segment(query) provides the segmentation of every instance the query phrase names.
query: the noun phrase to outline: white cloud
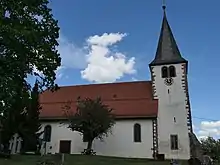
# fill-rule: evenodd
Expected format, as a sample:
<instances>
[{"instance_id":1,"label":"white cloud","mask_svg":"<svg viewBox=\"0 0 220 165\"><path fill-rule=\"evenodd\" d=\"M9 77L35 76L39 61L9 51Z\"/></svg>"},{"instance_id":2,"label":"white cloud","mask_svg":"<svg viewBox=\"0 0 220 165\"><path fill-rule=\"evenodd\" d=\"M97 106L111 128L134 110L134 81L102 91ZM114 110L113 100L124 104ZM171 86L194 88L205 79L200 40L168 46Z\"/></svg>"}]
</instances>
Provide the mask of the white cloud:
<instances>
[{"instance_id":1,"label":"white cloud","mask_svg":"<svg viewBox=\"0 0 220 165\"><path fill-rule=\"evenodd\" d=\"M81 69L85 67L86 65L86 51L85 49L78 46L72 42L70 41L65 37L61 34L58 40L59 44L58 49L57 47L59 54L60 52L61 58L61 66L67 68L76 68Z\"/></svg>"},{"instance_id":2,"label":"white cloud","mask_svg":"<svg viewBox=\"0 0 220 165\"><path fill-rule=\"evenodd\" d=\"M63 70L66 68L62 66L60 66L60 68L59 66L55 72L56 74L56 78L59 79L63 77ZM33 66L33 72L34 72L40 75L41 76L43 76L43 72L39 71L36 66Z\"/></svg>"},{"instance_id":3,"label":"white cloud","mask_svg":"<svg viewBox=\"0 0 220 165\"><path fill-rule=\"evenodd\" d=\"M201 122L201 127L204 128L220 128L220 121L205 121Z\"/></svg>"},{"instance_id":4,"label":"white cloud","mask_svg":"<svg viewBox=\"0 0 220 165\"><path fill-rule=\"evenodd\" d=\"M69 76L65 74L65 70L70 69L81 69L81 77L91 82L113 82L121 78L126 74L133 74L137 71L134 69L135 59L134 57L127 59L125 54L112 50L111 47L122 40L128 34L116 33L105 33L102 35L96 35L88 37L86 41L86 46L78 46L73 42L71 41L61 33L59 39L58 38L59 45L57 49L60 54L61 58L61 66L56 70L56 74L57 80L67 76ZM34 71L40 74L43 74L38 71L36 67L34 67Z\"/></svg>"},{"instance_id":5,"label":"white cloud","mask_svg":"<svg viewBox=\"0 0 220 165\"><path fill-rule=\"evenodd\" d=\"M99 36L97 35L89 37L87 40L88 45L89 49L89 54L85 57L87 57L87 66L83 71L82 69L81 74L82 78L87 80L91 82L113 82L121 78L126 74L133 74L137 71L134 69L135 59L134 57L133 57L129 59L126 58L125 54L124 54L120 52L114 52L109 48L114 44L115 44L123 39L126 35L127 34L115 33L104 33L103 35Z\"/></svg>"},{"instance_id":6,"label":"white cloud","mask_svg":"<svg viewBox=\"0 0 220 165\"><path fill-rule=\"evenodd\" d=\"M216 138L220 138L220 121L202 121L199 126L198 126L196 130L197 134L197 136L200 138L198 139L203 139L208 137L209 136Z\"/></svg>"},{"instance_id":7,"label":"white cloud","mask_svg":"<svg viewBox=\"0 0 220 165\"><path fill-rule=\"evenodd\" d=\"M63 78L65 71L65 69L82 69L86 67L86 50L77 46L72 42L70 41L65 37L61 34L58 40L59 44L59 45L57 48L58 52L60 53L61 59L61 66L57 68L56 72L55 70L56 76L56 78L59 79ZM42 75L42 72L41 72L34 66L32 70L40 75ZM67 78L67 75L64 76Z\"/></svg>"},{"instance_id":8,"label":"white cloud","mask_svg":"<svg viewBox=\"0 0 220 165\"><path fill-rule=\"evenodd\" d=\"M103 47L110 46L122 40L122 38L123 38L128 35L125 33L104 33L103 35L99 36L100 35L95 35L88 38L87 42L92 45L96 45L103 46Z\"/></svg>"},{"instance_id":9,"label":"white cloud","mask_svg":"<svg viewBox=\"0 0 220 165\"><path fill-rule=\"evenodd\" d=\"M134 77L132 77L132 81L137 81L139 80Z\"/></svg>"},{"instance_id":10,"label":"white cloud","mask_svg":"<svg viewBox=\"0 0 220 165\"><path fill-rule=\"evenodd\" d=\"M66 68L63 66L59 66L61 67L58 67L55 73L56 73L56 77L57 79L61 79L64 75L64 74L63 70Z\"/></svg>"},{"instance_id":11,"label":"white cloud","mask_svg":"<svg viewBox=\"0 0 220 165\"><path fill-rule=\"evenodd\" d=\"M192 123L192 127L194 131L197 130L197 127L193 124Z\"/></svg>"}]
</instances>

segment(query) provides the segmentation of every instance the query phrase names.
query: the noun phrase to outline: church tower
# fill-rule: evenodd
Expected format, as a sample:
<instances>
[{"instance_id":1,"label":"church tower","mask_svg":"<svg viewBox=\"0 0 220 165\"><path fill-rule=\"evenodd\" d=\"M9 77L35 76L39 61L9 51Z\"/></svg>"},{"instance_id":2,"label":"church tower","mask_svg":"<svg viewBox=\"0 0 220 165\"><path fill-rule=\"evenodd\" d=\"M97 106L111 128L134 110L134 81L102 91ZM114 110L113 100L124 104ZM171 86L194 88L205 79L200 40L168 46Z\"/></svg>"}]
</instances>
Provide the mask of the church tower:
<instances>
[{"instance_id":1,"label":"church tower","mask_svg":"<svg viewBox=\"0 0 220 165\"><path fill-rule=\"evenodd\" d=\"M162 25L155 57L153 61L149 65L151 73L152 80L152 84L154 99L158 99L158 107L157 130L157 137L154 148L158 154L164 154L166 159L172 158L185 159L190 159L190 144L189 133L192 133L192 126L190 106L188 91L187 75L188 67L188 61L182 57L175 40L166 16L165 6L163 6L163 18Z\"/></svg>"}]
</instances>

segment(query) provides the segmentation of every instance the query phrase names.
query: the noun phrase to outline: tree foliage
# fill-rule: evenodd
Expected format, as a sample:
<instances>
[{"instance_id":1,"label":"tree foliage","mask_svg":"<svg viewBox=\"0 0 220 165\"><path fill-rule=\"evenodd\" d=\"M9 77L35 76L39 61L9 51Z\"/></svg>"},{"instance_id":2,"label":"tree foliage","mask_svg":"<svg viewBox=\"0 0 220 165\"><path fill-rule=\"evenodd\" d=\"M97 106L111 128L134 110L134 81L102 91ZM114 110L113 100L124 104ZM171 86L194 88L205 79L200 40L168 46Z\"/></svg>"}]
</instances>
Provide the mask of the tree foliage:
<instances>
[{"instance_id":1,"label":"tree foliage","mask_svg":"<svg viewBox=\"0 0 220 165\"><path fill-rule=\"evenodd\" d=\"M22 125L23 128L21 134L23 138L23 150L26 151L36 151L39 140L39 136L41 135L41 132L39 132L41 128L41 124L39 118L41 107L39 101L39 91L38 82L36 82L31 92L30 93L30 97L28 106L26 110L26 115Z\"/></svg>"},{"instance_id":2,"label":"tree foliage","mask_svg":"<svg viewBox=\"0 0 220 165\"><path fill-rule=\"evenodd\" d=\"M207 139L202 139L201 142L202 148L204 152L208 155L214 160L220 161L220 153L219 155L220 149L220 139L216 140L212 137L208 137Z\"/></svg>"},{"instance_id":3,"label":"tree foliage","mask_svg":"<svg viewBox=\"0 0 220 165\"><path fill-rule=\"evenodd\" d=\"M58 21L54 19L51 10L48 6L49 2L48 0L0 0L0 76L0 112L1 116L0 119L3 126L3 130L0 134L4 143L7 143L10 136L16 132L19 132L23 128L22 123L25 113L23 113L24 108L27 108L29 104L29 92L31 88L27 80L27 75L33 75L37 77L40 82L39 87L41 88L45 87L51 89L57 87L54 82L56 69L60 66L61 60L60 56L56 48L58 44L57 40L59 36L59 32ZM1 137L0 142L1 144Z\"/></svg>"},{"instance_id":4,"label":"tree foliage","mask_svg":"<svg viewBox=\"0 0 220 165\"><path fill-rule=\"evenodd\" d=\"M87 149L88 153L86 154L91 154L92 143L95 138L102 139L110 133L111 129L114 125L115 123L114 119L114 115L112 113L112 108L111 108L107 105L103 104L101 98L92 99L88 98L83 99L79 98L77 100L77 108L75 113L70 113L71 107L71 103L67 104L64 108L66 111L68 115L69 120L69 124L68 129L69 127L72 131L76 131L82 133L83 135L84 140L88 142Z\"/></svg>"},{"instance_id":5,"label":"tree foliage","mask_svg":"<svg viewBox=\"0 0 220 165\"><path fill-rule=\"evenodd\" d=\"M36 151L39 138L41 134L40 129L41 129L41 125L39 119L40 109L41 109L39 101L39 94L38 83L36 82L32 90L32 91L27 90L29 89L23 89L23 94L19 94L24 97L21 97L16 99L13 103L11 109L6 110L2 118L3 129L2 132L2 142L3 143L7 151L9 141L14 134L17 133L22 137L23 141L23 145L22 147L23 151Z\"/></svg>"},{"instance_id":6,"label":"tree foliage","mask_svg":"<svg viewBox=\"0 0 220 165\"><path fill-rule=\"evenodd\" d=\"M28 75L36 75L41 81L41 87L54 88L55 71L60 65L61 59L56 48L58 44L57 40L59 36L59 32L58 21L54 19L51 10L48 6L48 0L1 0L0 3L0 74L0 111L4 111L6 109L10 109L14 99L16 99L23 96L18 96L17 89L26 88L30 88L30 86L26 79ZM34 71L36 67L39 72ZM42 75L38 73L42 71ZM17 83L18 81L23 83Z\"/></svg>"},{"instance_id":7,"label":"tree foliage","mask_svg":"<svg viewBox=\"0 0 220 165\"><path fill-rule=\"evenodd\" d=\"M29 101L29 91L25 88L21 88L16 91L17 96L20 96L16 98L18 99L14 99L10 106L6 106L4 110L4 114L2 117L2 121L1 119L2 124L1 139L0 143L4 144L5 150L8 150L8 145L9 141L13 135L13 134L22 132L23 128L23 122L25 122L26 118L26 114L24 110L28 105Z\"/></svg>"}]
</instances>

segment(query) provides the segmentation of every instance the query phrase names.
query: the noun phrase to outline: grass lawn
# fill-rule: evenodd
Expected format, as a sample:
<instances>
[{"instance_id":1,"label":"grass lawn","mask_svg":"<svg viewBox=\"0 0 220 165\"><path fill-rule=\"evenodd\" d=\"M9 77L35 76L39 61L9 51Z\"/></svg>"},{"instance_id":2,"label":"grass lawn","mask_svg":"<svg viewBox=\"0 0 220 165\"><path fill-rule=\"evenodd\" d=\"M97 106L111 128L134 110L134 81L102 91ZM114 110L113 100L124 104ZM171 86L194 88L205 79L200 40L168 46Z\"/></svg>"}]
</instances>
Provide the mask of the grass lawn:
<instances>
[{"instance_id":1,"label":"grass lawn","mask_svg":"<svg viewBox=\"0 0 220 165\"><path fill-rule=\"evenodd\" d=\"M159 161L154 161L146 159L134 159L122 158L118 158L99 156L92 156L74 155L66 155L65 158L65 165L169 165L169 161L157 162ZM41 160L41 159L45 159L38 156L16 155L18 156L12 156L12 158L8 160L0 159L0 165L37 165L37 162ZM53 160L55 163L56 161L56 165L59 165L60 158L57 156L51 156L46 158L47 159ZM186 162L182 162L181 165L187 165L187 163Z\"/></svg>"}]
</instances>

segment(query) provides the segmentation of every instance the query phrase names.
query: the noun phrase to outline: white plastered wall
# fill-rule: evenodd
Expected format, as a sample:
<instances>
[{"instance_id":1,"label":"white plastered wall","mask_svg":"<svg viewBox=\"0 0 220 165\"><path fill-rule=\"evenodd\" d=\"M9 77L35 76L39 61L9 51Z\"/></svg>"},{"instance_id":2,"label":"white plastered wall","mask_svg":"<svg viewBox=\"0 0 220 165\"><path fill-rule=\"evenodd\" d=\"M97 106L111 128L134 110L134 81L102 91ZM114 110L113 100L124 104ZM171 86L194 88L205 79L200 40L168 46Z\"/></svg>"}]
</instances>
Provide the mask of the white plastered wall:
<instances>
[{"instance_id":1,"label":"white plastered wall","mask_svg":"<svg viewBox=\"0 0 220 165\"><path fill-rule=\"evenodd\" d=\"M187 107L186 103L187 99L186 94L184 87L184 83L185 69L185 64L175 64L176 72L176 77L173 78L174 80L173 84L170 86L165 85L164 78L161 78L161 68L165 65L161 66L154 66L151 68L153 80L152 81L153 90L155 91L154 96L155 99L158 99L158 150L160 154L165 154L165 158L189 159L190 155L189 139L187 121ZM171 150L170 137L171 134L178 134L178 140L179 150Z\"/></svg>"},{"instance_id":2,"label":"white plastered wall","mask_svg":"<svg viewBox=\"0 0 220 165\"><path fill-rule=\"evenodd\" d=\"M152 158L153 135L152 132L152 120L118 120L112 130L112 134L111 134L103 140L105 141L95 140L93 144L93 148L97 155L111 156L122 157L145 158ZM87 143L82 141L82 136L77 132L73 132L67 128L67 124L61 124L58 122L42 122L42 130L48 124L52 126L52 131L51 140L50 144L52 148L49 152L53 154L59 152L59 144L60 140L71 140L71 154L80 154L86 147ZM135 123L139 123L141 126L141 143L135 143L133 137L134 137L133 132L133 127Z\"/></svg>"}]
</instances>

